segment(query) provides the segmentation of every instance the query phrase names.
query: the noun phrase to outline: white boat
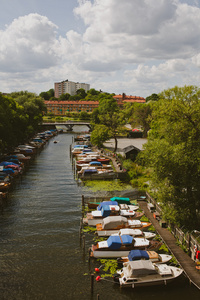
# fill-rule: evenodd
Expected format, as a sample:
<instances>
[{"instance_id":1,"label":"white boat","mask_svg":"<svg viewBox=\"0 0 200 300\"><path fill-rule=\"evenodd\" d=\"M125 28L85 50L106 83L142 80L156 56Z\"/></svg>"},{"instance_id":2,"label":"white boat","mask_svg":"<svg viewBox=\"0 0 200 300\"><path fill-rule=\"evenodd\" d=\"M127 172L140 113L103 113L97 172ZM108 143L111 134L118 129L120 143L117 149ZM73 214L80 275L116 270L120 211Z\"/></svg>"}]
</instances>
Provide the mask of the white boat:
<instances>
[{"instance_id":1,"label":"white boat","mask_svg":"<svg viewBox=\"0 0 200 300\"><path fill-rule=\"evenodd\" d=\"M96 227L98 236L109 236L117 232L121 229L124 228L139 229L143 231L144 230L148 228L152 224L149 222L142 222L139 220L131 220L125 217L121 216L112 216L104 218L101 224L97 224Z\"/></svg>"},{"instance_id":2,"label":"white boat","mask_svg":"<svg viewBox=\"0 0 200 300\"><path fill-rule=\"evenodd\" d=\"M119 262L123 262L125 267L125 265L128 261L143 260L149 260L154 263L165 263L169 262L172 258L172 256L167 254L160 254L154 251L139 250L139 249L137 250L132 250L130 251L128 256L126 257L122 257L117 261Z\"/></svg>"},{"instance_id":3,"label":"white boat","mask_svg":"<svg viewBox=\"0 0 200 300\"><path fill-rule=\"evenodd\" d=\"M142 231L139 229L123 228L119 230L118 230L114 233L111 234L114 235L120 235L118 236L125 235L130 235L134 237L141 238L149 239L149 240L154 238L156 235L156 234L152 232L148 232ZM108 236L107 234L106 236Z\"/></svg>"},{"instance_id":4,"label":"white boat","mask_svg":"<svg viewBox=\"0 0 200 300\"><path fill-rule=\"evenodd\" d=\"M131 236L127 235L124 235L120 236L110 236L106 241L102 241L98 242L89 249L90 255L90 257L101 258L118 258L124 256L128 256L130 251L138 249L143 250L147 249L155 250L159 249L162 244L162 242L151 240L151 241L144 238L134 238Z\"/></svg>"},{"instance_id":5,"label":"white boat","mask_svg":"<svg viewBox=\"0 0 200 300\"><path fill-rule=\"evenodd\" d=\"M142 212L138 212L134 211L137 210L137 206L131 205L128 207L131 209L120 209L120 205L114 204L113 203L112 205L113 201L107 201L101 203L103 204L99 205L98 209L93 211L89 213L87 213L86 218L83 219L83 223L87 224L89 226L96 226L97 224L101 224L104 218L108 216L118 216L118 215L122 216L126 216L128 218L135 219L139 219L145 214ZM111 203L111 204L107 204L103 205L105 203ZM100 206L100 210L99 208Z\"/></svg>"},{"instance_id":6,"label":"white boat","mask_svg":"<svg viewBox=\"0 0 200 300\"><path fill-rule=\"evenodd\" d=\"M134 288L140 286L146 286L163 284L165 285L169 282L174 280L180 276L183 272L183 269L172 266L165 264L154 264L148 260L139 260L137 261L130 261L119 271L117 276L114 276L114 281L118 281L121 287L130 287Z\"/></svg>"}]
</instances>

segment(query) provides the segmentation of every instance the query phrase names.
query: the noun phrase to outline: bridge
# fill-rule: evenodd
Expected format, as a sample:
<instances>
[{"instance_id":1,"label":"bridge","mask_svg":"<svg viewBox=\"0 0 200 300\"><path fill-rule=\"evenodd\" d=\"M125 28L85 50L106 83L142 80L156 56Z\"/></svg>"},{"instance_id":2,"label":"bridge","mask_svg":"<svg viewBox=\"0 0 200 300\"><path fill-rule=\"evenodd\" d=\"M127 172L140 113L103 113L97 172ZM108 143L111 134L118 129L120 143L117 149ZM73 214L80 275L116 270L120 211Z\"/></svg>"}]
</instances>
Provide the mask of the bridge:
<instances>
[{"instance_id":1,"label":"bridge","mask_svg":"<svg viewBox=\"0 0 200 300\"><path fill-rule=\"evenodd\" d=\"M55 129L60 126L65 126L67 131L72 131L74 126L87 126L91 132L92 127L91 129L91 127L90 122L71 121L68 121L64 122L45 122L39 125L41 130L46 130Z\"/></svg>"}]
</instances>

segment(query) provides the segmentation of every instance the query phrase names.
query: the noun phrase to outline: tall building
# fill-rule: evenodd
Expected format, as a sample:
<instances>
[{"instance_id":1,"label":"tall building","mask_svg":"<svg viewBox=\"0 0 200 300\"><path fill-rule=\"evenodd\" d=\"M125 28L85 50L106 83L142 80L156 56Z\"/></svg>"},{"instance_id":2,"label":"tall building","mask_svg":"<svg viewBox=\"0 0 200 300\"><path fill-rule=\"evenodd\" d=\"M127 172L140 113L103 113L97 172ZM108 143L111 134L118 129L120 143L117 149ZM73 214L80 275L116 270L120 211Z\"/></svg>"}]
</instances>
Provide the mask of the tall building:
<instances>
[{"instance_id":1,"label":"tall building","mask_svg":"<svg viewBox=\"0 0 200 300\"><path fill-rule=\"evenodd\" d=\"M77 90L82 88L83 89L87 92L90 88L90 85L88 84L76 82L72 82L72 81L65 80L65 81L54 83L54 88L55 94L53 95L57 98L58 98L63 94L69 93L71 96L76 95Z\"/></svg>"}]
</instances>

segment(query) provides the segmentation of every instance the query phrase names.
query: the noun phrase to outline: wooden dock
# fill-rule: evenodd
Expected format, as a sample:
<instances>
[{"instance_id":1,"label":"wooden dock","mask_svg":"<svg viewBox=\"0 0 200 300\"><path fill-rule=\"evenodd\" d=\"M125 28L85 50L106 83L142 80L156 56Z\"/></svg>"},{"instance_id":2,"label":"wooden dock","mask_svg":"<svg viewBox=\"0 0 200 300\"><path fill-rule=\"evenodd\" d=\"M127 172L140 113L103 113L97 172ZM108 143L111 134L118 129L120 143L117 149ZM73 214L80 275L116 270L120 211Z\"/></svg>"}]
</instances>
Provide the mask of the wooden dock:
<instances>
[{"instance_id":1,"label":"wooden dock","mask_svg":"<svg viewBox=\"0 0 200 300\"><path fill-rule=\"evenodd\" d=\"M145 201L138 201L138 203L140 207L144 212L146 216L150 221L155 228L155 229L171 252L175 257L178 262L184 271L190 282L200 290L200 271L196 269L196 265L194 261L177 245L175 237L173 236L167 228L162 228L159 223L153 216L153 215L150 211L147 206L147 202Z\"/></svg>"}]
</instances>

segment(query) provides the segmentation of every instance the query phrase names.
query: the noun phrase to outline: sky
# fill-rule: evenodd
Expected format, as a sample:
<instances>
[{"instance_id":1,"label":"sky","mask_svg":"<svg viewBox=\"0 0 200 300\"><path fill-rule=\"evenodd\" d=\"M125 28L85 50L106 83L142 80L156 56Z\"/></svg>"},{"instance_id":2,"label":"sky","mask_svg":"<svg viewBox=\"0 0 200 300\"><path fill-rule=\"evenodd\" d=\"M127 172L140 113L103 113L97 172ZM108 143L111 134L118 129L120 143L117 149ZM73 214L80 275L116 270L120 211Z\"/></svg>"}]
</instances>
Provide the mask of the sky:
<instances>
[{"instance_id":1,"label":"sky","mask_svg":"<svg viewBox=\"0 0 200 300\"><path fill-rule=\"evenodd\" d=\"M0 17L0 92L5 93L24 90L38 94L44 91L54 88L54 82L59 82L65 80L90 84L90 88L110 93L131 95L145 97L176 86L193 85L200 86L200 0L75 0L1 0Z\"/></svg>"}]
</instances>

